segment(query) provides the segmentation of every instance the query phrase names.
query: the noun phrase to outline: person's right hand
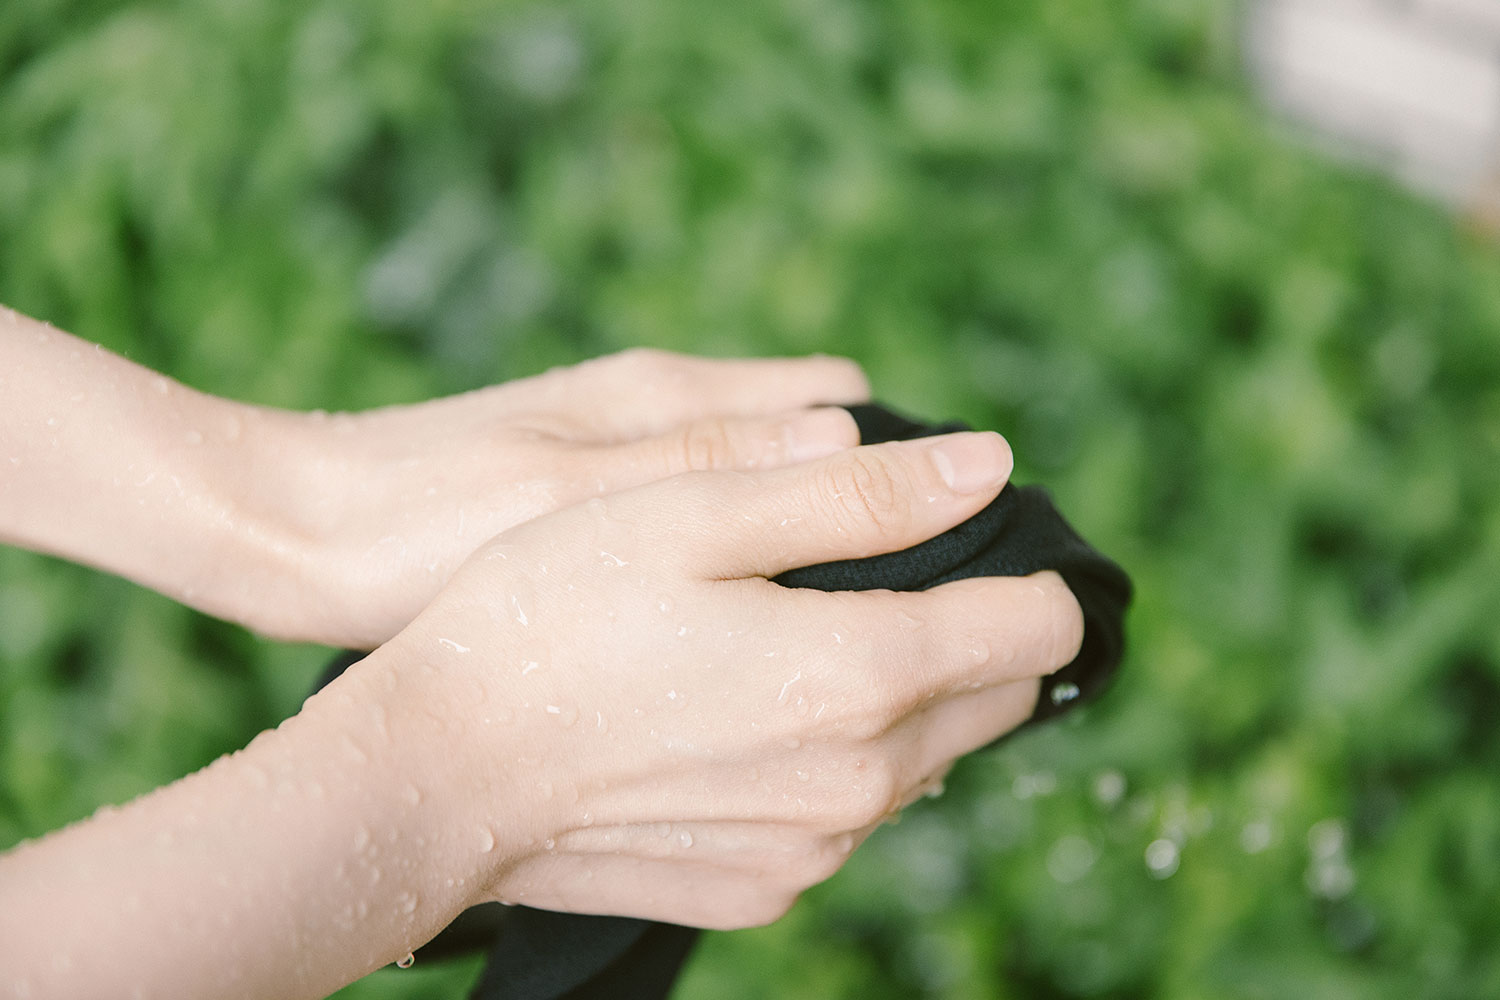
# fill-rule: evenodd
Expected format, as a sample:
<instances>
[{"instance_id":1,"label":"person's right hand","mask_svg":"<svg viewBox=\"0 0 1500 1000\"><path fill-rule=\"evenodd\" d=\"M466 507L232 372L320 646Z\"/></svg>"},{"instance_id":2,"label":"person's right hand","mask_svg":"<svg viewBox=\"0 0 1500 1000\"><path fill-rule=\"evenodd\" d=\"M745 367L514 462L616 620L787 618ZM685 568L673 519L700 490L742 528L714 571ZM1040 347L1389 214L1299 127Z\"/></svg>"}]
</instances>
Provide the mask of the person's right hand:
<instances>
[{"instance_id":1,"label":"person's right hand","mask_svg":"<svg viewBox=\"0 0 1500 1000\"><path fill-rule=\"evenodd\" d=\"M993 500L1011 470L1010 451L998 434L960 434L852 449L812 463L753 473L691 473L563 510L512 529L479 550L411 626L328 689L378 706L380 739L400 740L407 773L421 774L427 850L450 874L443 889L393 886L442 907L498 899L566 911L637 916L707 927L740 927L774 920L807 887L831 875L871 830L910 801L956 758L987 743L1029 717L1041 677L1073 659L1082 638L1082 614L1059 576L971 579L920 593L830 593L784 588L767 579L792 567L904 549L965 520Z\"/></svg>"}]
</instances>

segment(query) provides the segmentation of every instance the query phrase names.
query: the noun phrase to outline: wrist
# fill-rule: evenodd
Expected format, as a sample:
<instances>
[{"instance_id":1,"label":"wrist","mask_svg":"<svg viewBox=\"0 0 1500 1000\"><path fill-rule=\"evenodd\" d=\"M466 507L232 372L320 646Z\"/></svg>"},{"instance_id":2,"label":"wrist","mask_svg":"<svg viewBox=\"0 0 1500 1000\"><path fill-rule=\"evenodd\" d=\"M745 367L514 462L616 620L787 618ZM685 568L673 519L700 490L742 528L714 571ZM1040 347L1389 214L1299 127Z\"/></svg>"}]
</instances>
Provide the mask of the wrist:
<instances>
[{"instance_id":1,"label":"wrist","mask_svg":"<svg viewBox=\"0 0 1500 1000\"><path fill-rule=\"evenodd\" d=\"M471 655L440 643L421 620L354 666L315 699L329 695L330 709L340 714L341 743L372 744L371 760L387 746L391 754L381 766L382 780L401 789L403 800L413 804L404 835L421 840L430 883L443 888L454 911L491 899L509 871L545 850L562 826L560 813L570 799L552 770L555 762L529 720L532 713L494 682L499 666L493 659L454 663Z\"/></svg>"}]
</instances>

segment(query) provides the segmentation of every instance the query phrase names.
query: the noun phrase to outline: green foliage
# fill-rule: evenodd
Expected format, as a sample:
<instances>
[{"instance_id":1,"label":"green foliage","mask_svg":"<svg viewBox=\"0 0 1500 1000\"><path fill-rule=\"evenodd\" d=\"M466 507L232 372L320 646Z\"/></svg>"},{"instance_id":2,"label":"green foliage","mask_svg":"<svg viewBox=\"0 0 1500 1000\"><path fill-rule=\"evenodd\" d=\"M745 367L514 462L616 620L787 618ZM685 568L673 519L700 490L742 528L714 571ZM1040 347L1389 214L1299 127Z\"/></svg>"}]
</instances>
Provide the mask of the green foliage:
<instances>
[{"instance_id":1,"label":"green foliage","mask_svg":"<svg viewBox=\"0 0 1500 1000\"><path fill-rule=\"evenodd\" d=\"M1500 960L1491 944L1500 846L1500 629L1500 256L1432 206L1287 145L1247 96L1234 46L1236 9L1208 1L777 0L758 6L683 0L577 0L572 4L381 0L10 0L0 24L0 300L217 393L290 407L353 408L453 391L640 343L715 354L833 351L858 357L887 401L1004 430L1019 456L1019 479L1046 481L1082 530L1137 577L1130 660L1113 693L1090 711L964 763L944 796L876 835L850 866L775 927L711 938L691 967L680 997L1474 997L1500 994ZM296 708L324 654L270 645L113 580L18 552L0 553L0 845L35 835L196 768ZM341 996L459 995L473 967L378 974Z\"/></svg>"}]
</instances>

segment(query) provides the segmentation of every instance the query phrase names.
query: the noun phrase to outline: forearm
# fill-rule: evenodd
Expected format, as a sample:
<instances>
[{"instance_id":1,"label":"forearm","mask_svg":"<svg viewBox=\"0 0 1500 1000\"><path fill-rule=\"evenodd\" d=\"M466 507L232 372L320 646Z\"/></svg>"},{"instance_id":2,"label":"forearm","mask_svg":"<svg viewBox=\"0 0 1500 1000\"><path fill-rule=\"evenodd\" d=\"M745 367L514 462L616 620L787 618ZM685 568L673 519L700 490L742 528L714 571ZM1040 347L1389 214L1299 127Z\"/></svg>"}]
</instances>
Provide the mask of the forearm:
<instances>
[{"instance_id":1,"label":"forearm","mask_svg":"<svg viewBox=\"0 0 1500 1000\"><path fill-rule=\"evenodd\" d=\"M254 621L254 609L265 607L264 592L276 592L299 578L298 564L306 561L306 550L278 513L279 500L267 469L275 462L288 464L291 414L244 405L202 394L99 348L31 320L0 310L0 541L46 552L117 573L209 612L273 629L276 623Z\"/></svg>"},{"instance_id":2,"label":"forearm","mask_svg":"<svg viewBox=\"0 0 1500 1000\"><path fill-rule=\"evenodd\" d=\"M5 983L30 985L15 994L33 997L320 997L423 944L477 896L479 859L491 865L509 851L517 836L496 828L485 843L473 825L456 820L464 806L438 761L431 717L384 710L389 700L372 700L365 676L356 672L312 699L300 715L195 775L0 857L0 945Z\"/></svg>"}]
</instances>

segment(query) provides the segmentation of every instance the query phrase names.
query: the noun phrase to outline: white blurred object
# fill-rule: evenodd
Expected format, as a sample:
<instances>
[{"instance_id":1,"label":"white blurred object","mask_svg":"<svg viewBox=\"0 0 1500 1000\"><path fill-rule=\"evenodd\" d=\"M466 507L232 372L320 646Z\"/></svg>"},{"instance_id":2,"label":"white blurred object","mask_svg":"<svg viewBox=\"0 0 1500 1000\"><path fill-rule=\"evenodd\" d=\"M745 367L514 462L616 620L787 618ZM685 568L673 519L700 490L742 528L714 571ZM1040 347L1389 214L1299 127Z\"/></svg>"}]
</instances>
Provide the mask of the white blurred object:
<instances>
[{"instance_id":1,"label":"white blurred object","mask_svg":"<svg viewBox=\"0 0 1500 1000\"><path fill-rule=\"evenodd\" d=\"M1493 220L1500 217L1500 0L1259 0L1250 6L1249 51L1253 68L1267 98L1286 115L1309 125L1337 150L1376 162L1409 184Z\"/></svg>"}]
</instances>

